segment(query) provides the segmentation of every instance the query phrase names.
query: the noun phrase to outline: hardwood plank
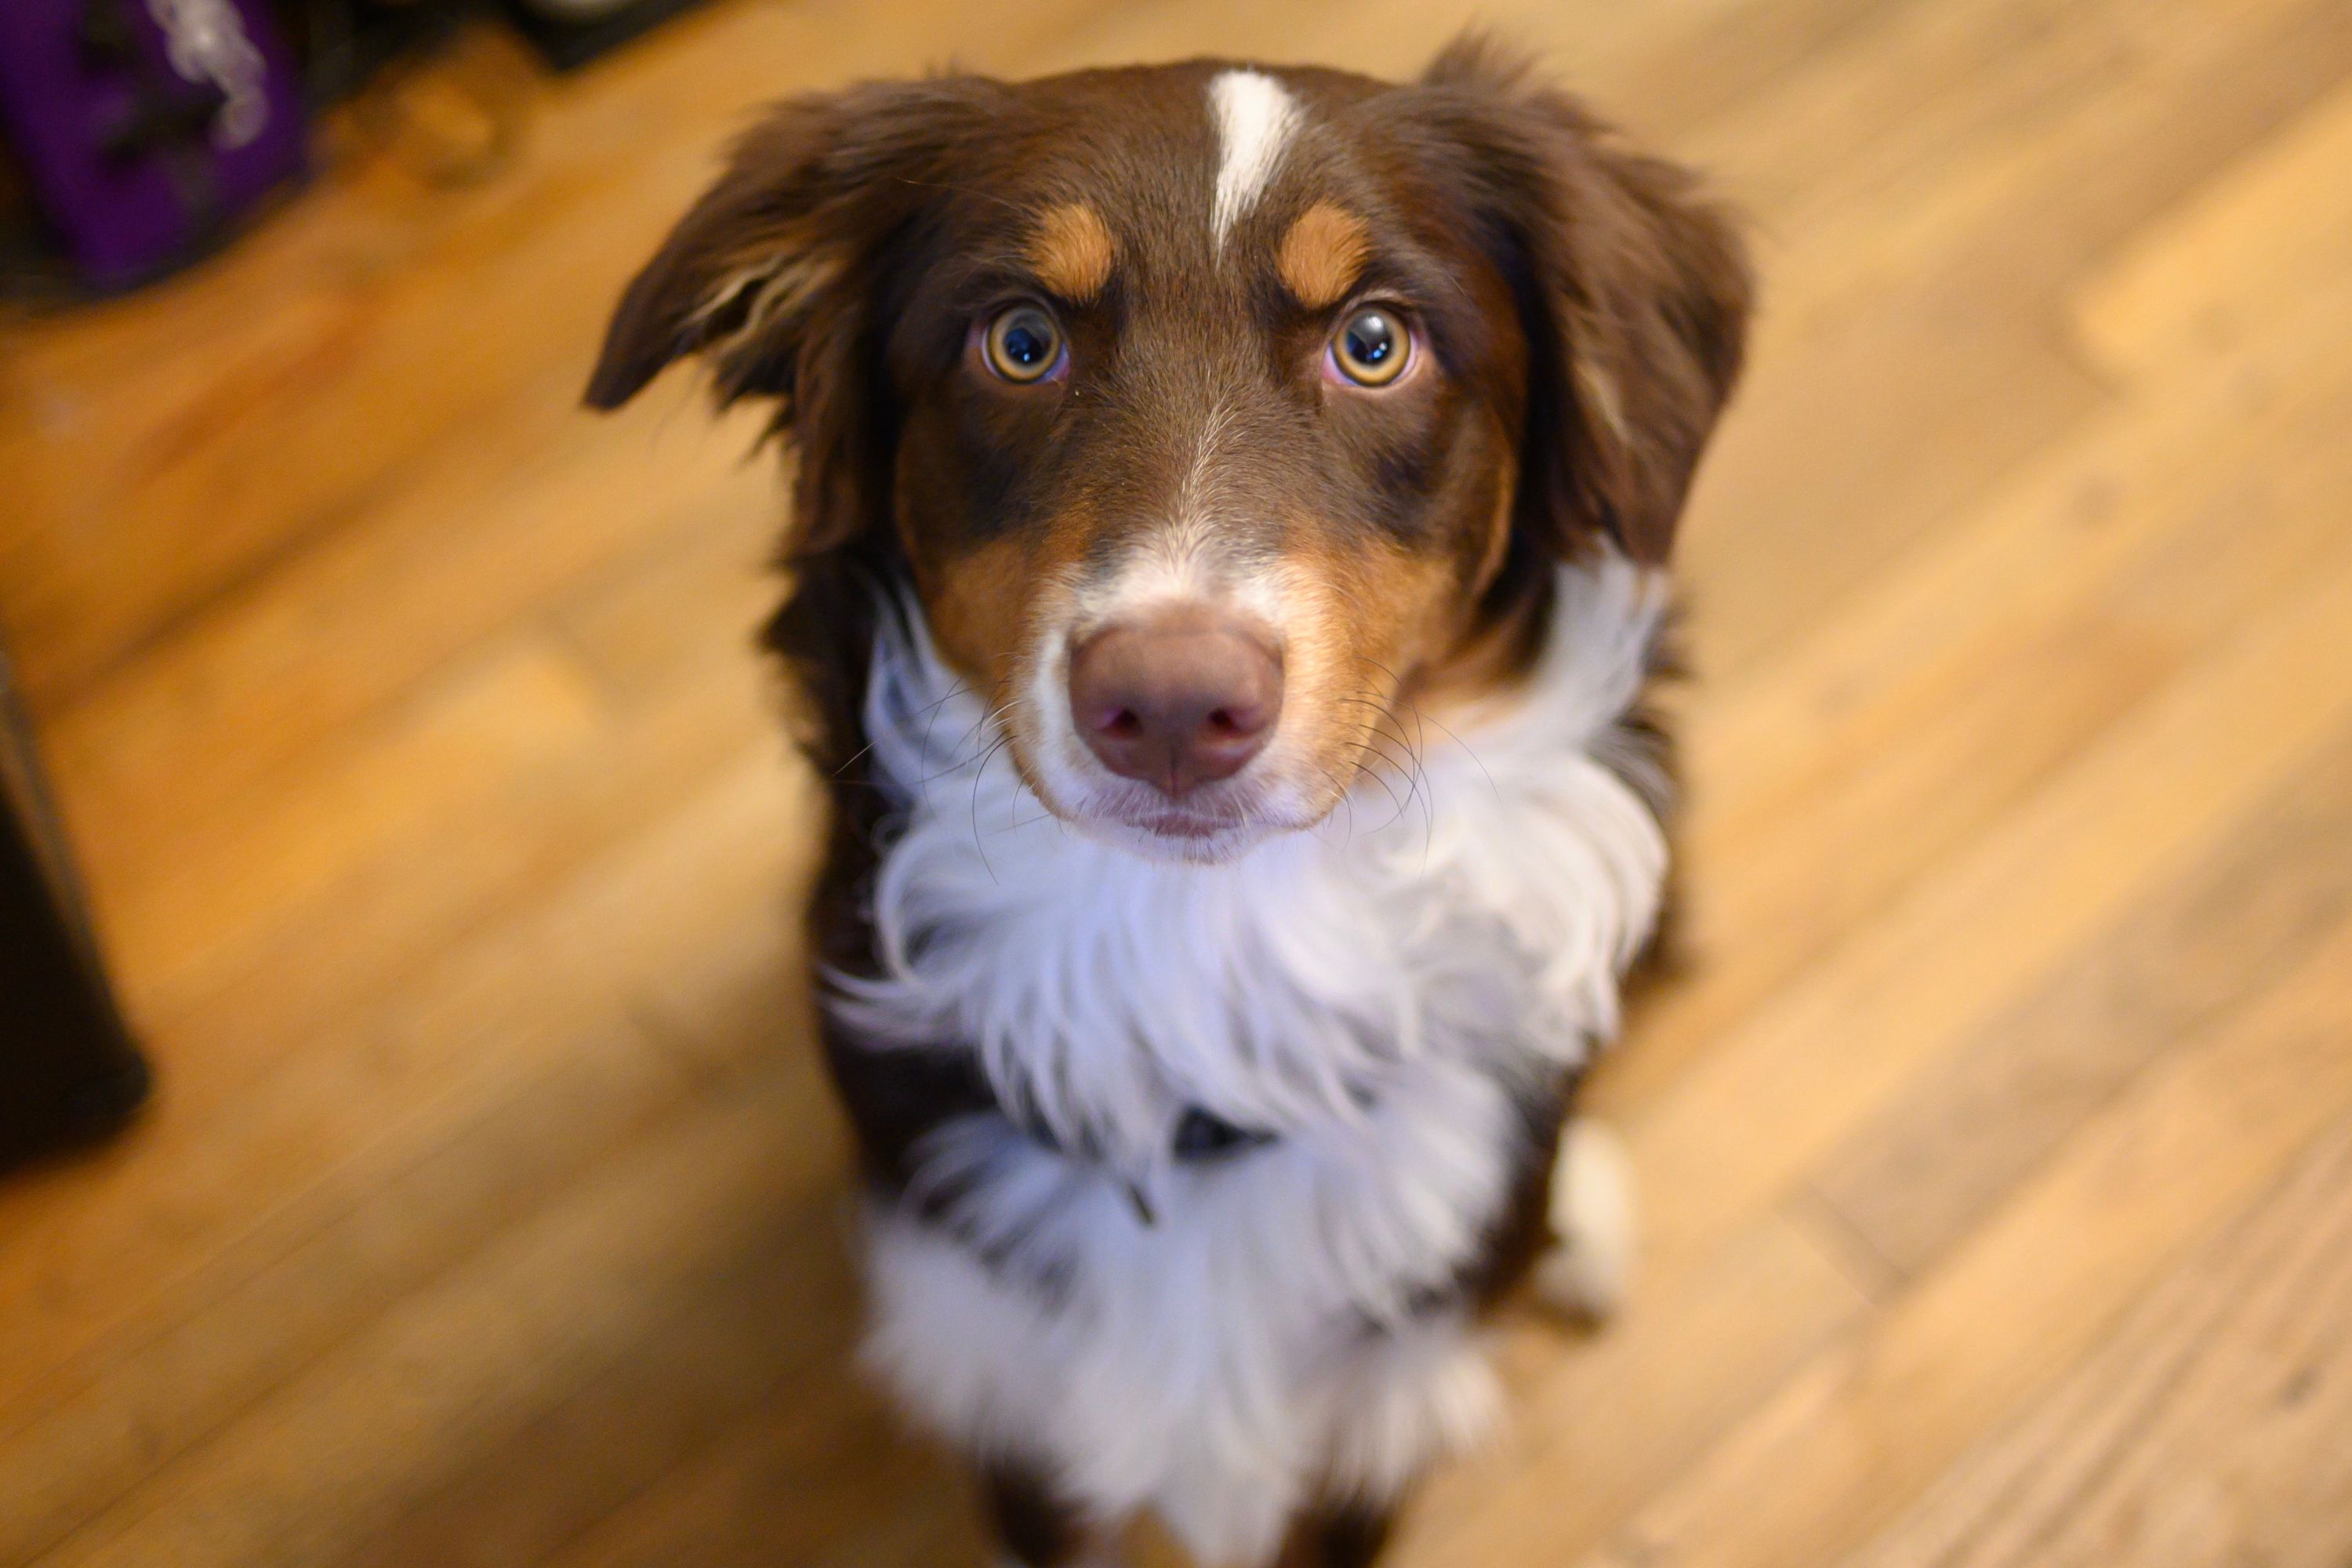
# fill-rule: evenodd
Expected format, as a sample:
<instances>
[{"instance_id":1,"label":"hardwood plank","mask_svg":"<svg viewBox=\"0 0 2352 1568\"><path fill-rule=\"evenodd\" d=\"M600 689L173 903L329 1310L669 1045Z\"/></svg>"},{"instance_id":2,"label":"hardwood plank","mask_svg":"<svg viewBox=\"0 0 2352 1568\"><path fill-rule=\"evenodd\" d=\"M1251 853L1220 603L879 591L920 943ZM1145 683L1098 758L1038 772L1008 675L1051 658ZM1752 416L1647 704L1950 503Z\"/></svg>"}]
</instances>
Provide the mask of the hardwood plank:
<instances>
[{"instance_id":1,"label":"hardwood plank","mask_svg":"<svg viewBox=\"0 0 2352 1568\"><path fill-rule=\"evenodd\" d=\"M729 488L724 500L628 558L614 562L604 577L551 608L550 626L617 701L653 701L705 681L740 688L756 664L764 676L766 656L754 647L756 635L782 597L783 577L772 565L782 527L783 475L779 471L757 484ZM754 496L762 484L774 492L761 504ZM744 459L768 468L764 456Z\"/></svg>"},{"instance_id":2,"label":"hardwood plank","mask_svg":"<svg viewBox=\"0 0 2352 1568\"><path fill-rule=\"evenodd\" d=\"M481 1249L566 1185L586 1181L663 1112L683 1103L678 1074L639 1036L620 1027L570 1037L560 1058L522 1073L507 1100L476 1110L408 1167L362 1159L343 1178L262 1225L251 1243L210 1258L193 1278L168 1280L168 1311L135 1311L98 1346L42 1378L12 1356L5 1435L0 1436L0 1562L27 1563L127 1493L154 1468L206 1442L300 1368L352 1337L388 1303Z\"/></svg>"},{"instance_id":3,"label":"hardwood plank","mask_svg":"<svg viewBox=\"0 0 2352 1568\"><path fill-rule=\"evenodd\" d=\"M740 433L690 425L667 436L650 453L622 429L575 419L568 413L503 439L493 433L395 490L364 525L341 530L57 718L47 727L71 821L84 845L102 915L109 915L116 881L138 876L199 825L270 797L331 748L480 641L707 507L750 503L752 477L739 468ZM570 403L569 377L542 376L541 385L559 410ZM726 498L731 483L748 499Z\"/></svg>"},{"instance_id":4,"label":"hardwood plank","mask_svg":"<svg viewBox=\"0 0 2352 1568\"><path fill-rule=\"evenodd\" d=\"M1504 1376L1514 1398L1510 1424L1490 1452L1443 1478L1409 1521L1402 1544L1404 1563L1564 1562L1600 1541L1634 1500L1653 1493L1821 1349L1863 1319L1872 1298L1839 1253L1801 1217L1777 1211L1732 1238L1689 1279L1666 1282L1643 1270L1622 1317L1595 1335L1564 1339L1558 1328L1521 1326L1505 1344Z\"/></svg>"},{"instance_id":5,"label":"hardwood plank","mask_svg":"<svg viewBox=\"0 0 2352 1568\"><path fill-rule=\"evenodd\" d=\"M600 1172L691 1097L751 1078L793 1108L780 1119L807 1172L832 1172L840 1135L803 1037L808 1003L803 975L785 968L774 891L795 873L755 858L737 900L710 897L708 917L684 922L652 985L635 976L623 1005L607 1000L541 1045L528 1023L502 1040L486 1082L446 1084L465 1092L403 1112L399 1081L373 1084L372 1113L409 1124L312 1169L293 1157L275 1179L294 1193L243 1237L224 1240L193 1278L167 1281L161 1312L138 1311L142 1293L126 1280L95 1282L115 1317L84 1328L94 1342L53 1375L9 1390L0 1443L0 1561L15 1561L113 1500L147 1468L207 1441L274 1387L346 1341L404 1295L424 1289ZM675 830L633 849L592 889L429 980L408 1027L438 1030L470 1017L480 1030L498 1027L478 995L485 977L566 951L586 934L578 907L609 900L605 919L662 900L654 868L714 894L706 854L741 858L747 819L726 799L693 829L708 853ZM693 979L706 1005L684 1035L693 1048L684 1056L656 1037L669 985ZM309 1071L295 1077L289 1114L315 1113L346 1083ZM762 1269L756 1283L803 1289L799 1269ZM599 1023L599 1013L640 1015L635 1026ZM20 1345L0 1363L18 1373L29 1359ZM773 781L761 777L749 801L772 801Z\"/></svg>"},{"instance_id":6,"label":"hardwood plank","mask_svg":"<svg viewBox=\"0 0 2352 1568\"><path fill-rule=\"evenodd\" d=\"M811 1379L797 1407L772 1423L765 1421L545 1560L551 1568L655 1568L684 1562L720 1568L754 1568L784 1561L854 1568L927 1568L940 1563L984 1560L970 1485L938 1455L909 1447L890 1415L838 1368Z\"/></svg>"},{"instance_id":7,"label":"hardwood plank","mask_svg":"<svg viewBox=\"0 0 2352 1568\"><path fill-rule=\"evenodd\" d=\"M1922 37L1867 73L1869 115L1857 117L1852 79L1825 63L1817 87L1764 99L1678 149L1713 162L1762 218L1769 290L1753 373L1712 457L1689 529L1686 575L1709 612L1697 622L1699 668L1716 677L1737 672L1822 615L1907 544L1982 500L2000 475L2045 451L2104 401L2104 388L2065 351L2057 329L2072 278L2204 176L2340 79L2352 55L2352 26L2340 6L2290 5L2246 11L2246 26L2218 37L2201 7L2172 7L2172 26L2141 7L2059 7L2051 29L2090 32L2074 51L2048 47L2032 7L1931 7L1916 14ZM1991 19L1979 47L2001 63L1990 75L1921 64L1949 46L1950 16ZM1818 213L1789 193L1760 195L1755 168L1765 159L1775 167L1819 159L1826 173ZM2104 60L2145 57L2146 70L2110 88ZM1984 122L1995 114L2013 150L1985 150ZM2055 130L2042 121L2038 97L2053 95L2063 113ZM1799 147L1771 133L1781 120L1801 128ZM1889 166L1906 178L1890 188L1867 172Z\"/></svg>"},{"instance_id":8,"label":"hardwood plank","mask_svg":"<svg viewBox=\"0 0 2352 1568\"><path fill-rule=\"evenodd\" d=\"M2138 905L2075 962L2004 1010L1832 1159L1810 1184L1879 1255L1903 1274L1916 1273L1981 1220L2016 1183L2061 1150L2073 1131L2165 1055L2259 1000L2352 913L2352 731L2326 743L2245 825L2224 835L2194 870Z\"/></svg>"},{"instance_id":9,"label":"hardwood plank","mask_svg":"<svg viewBox=\"0 0 2352 1568\"><path fill-rule=\"evenodd\" d=\"M2276 325L2177 395L2118 410L1973 516L1944 530L1883 575L1866 597L1745 679L1700 681L1684 705L1695 789L1685 846L1692 896L1688 937L1701 962L1644 1016L1640 1047L1616 1064L1609 1093L1628 1110L1652 1103L1690 1060L1762 1003L1788 976L1876 918L1928 866L1968 842L2169 678L2198 662L2265 597L2299 580L2338 537L2335 518L2352 500L2352 461L2323 434L2352 417L2352 377L2329 346L2352 325L2352 301L2338 294L2282 311Z\"/></svg>"},{"instance_id":10,"label":"hardwood plank","mask_svg":"<svg viewBox=\"0 0 2352 1568\"><path fill-rule=\"evenodd\" d=\"M758 1252L794 1228L785 1218L807 1184L812 1148L792 1124L797 1092L768 1076L687 1116L446 1279L402 1301L355 1339L269 1394L218 1437L160 1472L37 1563L54 1568L74 1564L309 1565L362 1547L383 1523L391 1502L485 1435L526 1418L546 1388L576 1384L624 1345L640 1342L677 1295L708 1292L716 1275L783 1268L791 1255Z\"/></svg>"},{"instance_id":11,"label":"hardwood plank","mask_svg":"<svg viewBox=\"0 0 2352 1568\"><path fill-rule=\"evenodd\" d=\"M745 881L763 868L785 877L757 892L790 886L810 811L750 694L733 681L703 686L695 703L604 734L614 748L578 753L557 777L495 778L466 801L467 816L376 847L356 878L245 947L205 1004L153 1034L152 1044L175 1083L142 1138L151 1159L51 1208L36 1226L0 1229L0 1300L34 1289L60 1310L78 1295L65 1285L80 1268L48 1250L85 1213L113 1215L74 1249L94 1264L163 1214L179 1216L168 1228L179 1248L200 1247L205 1237L188 1170L238 1154L296 1083L316 1081L319 1031L350 1048L407 1035L418 997L439 994L415 972L468 930L464 914L558 898L581 867L593 884L604 851L641 834L637 812L674 810L698 794L746 803L761 853L738 857ZM704 882L692 930L732 917L782 941L782 904L729 902L730 877ZM642 937L580 1000L608 998L613 984L655 974L675 942L657 932ZM521 976L485 994L529 1019L537 982ZM697 812L651 835L655 845L691 845ZM740 756L741 772L712 791L704 771ZM250 1206L230 1202L213 1213L222 1224L243 1226ZM613 910L614 942L628 942L626 922L646 916ZM494 1018L446 1019L469 1034L496 1026ZM101 1274L92 1288L120 1300L118 1286ZM0 1217L14 1194L0 1194Z\"/></svg>"},{"instance_id":12,"label":"hardwood plank","mask_svg":"<svg viewBox=\"0 0 2352 1568\"><path fill-rule=\"evenodd\" d=\"M2170 0L2156 5L1990 2L1895 9L1727 119L1703 127L1691 151L1766 197L1773 225L1806 262L1777 285L1775 311L1796 331L1846 314L1853 296L1896 287L1938 256L1971 259L1994 287L2021 287L2042 306L2060 300L2070 272L2095 259L2303 110L2341 79L2352 40L2338 9L2301 0L2262 0L2232 8L2225 23L2206 0Z\"/></svg>"},{"instance_id":13,"label":"hardwood plank","mask_svg":"<svg viewBox=\"0 0 2352 1568\"><path fill-rule=\"evenodd\" d=\"M493 650L481 668L458 669L442 690L419 692L381 736L356 737L311 776L289 780L273 812L214 819L186 835L136 884L118 887L111 900L113 947L138 981L139 1005L152 1015L195 975L225 963L227 952L257 939L257 929L302 910L305 894L345 880L386 842L414 841L458 814L484 778L517 773L602 740L607 727L586 673L545 638Z\"/></svg>"},{"instance_id":14,"label":"hardwood plank","mask_svg":"<svg viewBox=\"0 0 2352 1568\"><path fill-rule=\"evenodd\" d=\"M2268 1568L2337 1568L2352 1532L2352 1342L2343 1328L2352 1318L2352 1126L2338 1122L2271 1194L2134 1308L2105 1345L2032 1414L1980 1446L1906 1520L1850 1560L1853 1568L1899 1568L1929 1561L1948 1568L2140 1568L2259 1563Z\"/></svg>"},{"instance_id":15,"label":"hardwood plank","mask_svg":"<svg viewBox=\"0 0 2352 1568\"><path fill-rule=\"evenodd\" d=\"M2279 298L2336 287L2352 272L2352 196L2340 174L2352 162L2352 91L2339 90L2315 105L2137 237L2123 252L2077 285L2072 320L2086 349L2116 375L2147 376L2210 356L2263 323Z\"/></svg>"},{"instance_id":16,"label":"hardwood plank","mask_svg":"<svg viewBox=\"0 0 2352 1568\"><path fill-rule=\"evenodd\" d=\"M1751 1211L1769 1204L1985 1017L2006 993L2060 960L2240 813L2352 713L2352 644L2339 635L2352 611L2352 564L2339 556L2330 570L2133 715L1988 835L1726 1040L1626 1130L1655 1194L1649 1230L1662 1270L1671 1275ZM1771 1136L1727 1142L1722 1127L1769 1126ZM2311 681L2279 682L2278 670L2297 669Z\"/></svg>"},{"instance_id":17,"label":"hardwood plank","mask_svg":"<svg viewBox=\"0 0 2352 1568\"><path fill-rule=\"evenodd\" d=\"M366 1208L369 1191L490 1107L529 1089L534 1067L568 1053L578 1036L608 1027L665 973L691 966L719 933L743 925L766 930L781 949L792 892L810 872L807 837L778 829L804 809L806 781L777 766L765 747L718 776L671 820L591 865L495 931L446 955L329 1048L305 1051L240 1100L233 1115L192 1115L167 1098L130 1153L98 1170L58 1172L47 1193L37 1183L0 1191L0 1372L21 1387L121 1335L231 1289L308 1236ZM13 1426L47 1407L47 1400L11 1397L1 1418Z\"/></svg>"},{"instance_id":18,"label":"hardwood plank","mask_svg":"<svg viewBox=\"0 0 2352 1568\"><path fill-rule=\"evenodd\" d=\"M460 767L446 746L409 740L415 721L396 718L388 738L329 761L322 778L294 777L291 800L264 794L247 820L215 825L220 868L250 866L257 848L287 841L287 821L314 824L331 843L341 876L272 879L244 931L215 916L205 896L212 876L184 877L174 858L146 874L203 917L186 930L158 926L168 940L199 943L206 962L142 985L149 1024L174 1082L162 1115L142 1133L150 1159L118 1183L92 1184L45 1215L42 1229L11 1237L6 1194L0 1193L0 1296L37 1280L55 1309L66 1306L79 1267L38 1251L85 1215L110 1212L136 1227L159 1210L181 1215L176 1247L193 1251L209 1233L193 1223L186 1173L251 1139L277 1095L319 1080L315 1062L275 1081L267 1076L320 1039L401 1034L400 1011L436 988L417 972L486 922L562 895L570 880L676 813L679 826L649 840L675 854L694 844L692 801L737 757L744 770L719 788L759 812L762 854L738 859L747 879L772 866L786 879L748 889L754 900L708 952L754 939L785 950L777 889L788 884L806 816L748 652L748 596L734 594L747 613L732 623L708 599L674 658L636 666L593 636L563 633L610 693L583 734L565 728L552 756L533 749L506 767L513 738L501 732L484 755ZM654 940L616 971L646 986L694 966L669 943ZM598 591L577 606L590 623L634 588L625 582ZM708 883L709 929L730 918L723 884ZM383 796L399 807L389 819L352 813L352 800ZM551 715L533 710L512 727L518 735L550 731ZM91 1289L126 1300L126 1284L100 1272ZM89 1237L95 1260L115 1245L104 1225ZM726 519L724 531L748 539L743 520ZM243 1212L232 1205L218 1216L242 1226ZM133 943L143 968L162 968Z\"/></svg>"},{"instance_id":19,"label":"hardwood plank","mask_svg":"<svg viewBox=\"0 0 2352 1568\"><path fill-rule=\"evenodd\" d=\"M826 1181L726 1269L670 1293L645 1331L610 1347L604 1361L580 1377L542 1392L543 1406L499 1430L459 1433L404 1487L383 1522L345 1556L313 1559L366 1568L401 1568L425 1563L454 1568L502 1568L570 1553L582 1538L607 1539L605 1521L746 1419L788 1410L797 1441L777 1466L782 1479L755 1539L770 1561L805 1561L809 1524L830 1511L919 1507L927 1468L911 1461L906 1432L854 1379L857 1285L846 1246L849 1194ZM670 1542L668 1561L704 1562L719 1518L701 1497L690 1518L700 1541Z\"/></svg>"},{"instance_id":20,"label":"hardwood plank","mask_svg":"<svg viewBox=\"0 0 2352 1568\"><path fill-rule=\"evenodd\" d=\"M1947 1465L2073 1367L2142 1290L2281 1174L2302 1148L2352 1105L2352 1054L2342 1049L2343 1022L2352 1005L2352 925L2336 930L2284 984L2084 1130L2057 1163L1874 1322L1793 1378L1773 1400L1629 1525L1622 1542L1587 1560L1598 1568L1759 1568L1832 1562L1897 1516Z\"/></svg>"}]
</instances>

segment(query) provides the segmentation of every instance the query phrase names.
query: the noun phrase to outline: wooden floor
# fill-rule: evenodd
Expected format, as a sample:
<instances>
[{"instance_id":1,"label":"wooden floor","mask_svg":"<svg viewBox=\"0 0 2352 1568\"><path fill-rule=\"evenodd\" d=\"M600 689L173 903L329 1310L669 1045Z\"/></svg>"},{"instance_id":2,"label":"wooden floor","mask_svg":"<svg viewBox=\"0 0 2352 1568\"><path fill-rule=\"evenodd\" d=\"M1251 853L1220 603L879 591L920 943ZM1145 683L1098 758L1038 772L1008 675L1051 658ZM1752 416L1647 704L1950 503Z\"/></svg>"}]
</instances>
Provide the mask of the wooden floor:
<instances>
[{"instance_id":1,"label":"wooden floor","mask_svg":"<svg viewBox=\"0 0 2352 1568\"><path fill-rule=\"evenodd\" d=\"M1630 1315L1589 1341L1523 1324L1504 1343L1520 1418L1415 1514L1402 1568L2347 1568L2352 1543L2352 5L2306 0L1495 0L1481 14L1536 43L1641 133L1709 167L1757 219L1769 295L1751 379L1706 474L1685 552L1702 681L1685 701L1697 788L1689 857L1699 963L1638 1022L1602 1090L1644 1176L1650 1244ZM1426 1L797 0L719 5L576 80L540 80L497 38L475 40L465 68L521 95L528 124L509 166L455 189L353 138L313 192L215 266L104 310L0 326L0 601L164 1097L139 1133L95 1159L0 1184L0 1562L52 1568L472 1568L978 1563L966 1493L855 1382L840 1131L818 1089L788 931L815 799L786 761L748 642L779 485L680 379L612 422L573 411L604 310L755 99L950 58L1005 72L1216 49L1409 71L1456 21Z\"/></svg>"}]
</instances>

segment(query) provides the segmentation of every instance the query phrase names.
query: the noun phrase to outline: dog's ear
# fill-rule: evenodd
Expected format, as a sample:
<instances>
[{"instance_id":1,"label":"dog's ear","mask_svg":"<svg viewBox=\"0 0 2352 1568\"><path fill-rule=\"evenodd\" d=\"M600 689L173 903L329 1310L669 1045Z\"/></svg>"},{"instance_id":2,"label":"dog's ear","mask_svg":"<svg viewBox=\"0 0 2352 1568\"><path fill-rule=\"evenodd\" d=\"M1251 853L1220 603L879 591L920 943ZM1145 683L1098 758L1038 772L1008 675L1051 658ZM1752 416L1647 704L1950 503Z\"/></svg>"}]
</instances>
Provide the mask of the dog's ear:
<instances>
[{"instance_id":1,"label":"dog's ear","mask_svg":"<svg viewBox=\"0 0 2352 1568\"><path fill-rule=\"evenodd\" d=\"M1665 562L1696 463L1741 368L1752 285L1744 248L1727 217L1698 196L1694 177L1680 167L1624 150L1612 131L1568 97L1533 81L1528 65L1470 36L1448 47L1422 81L1425 133L1434 135L1454 189L1467 193L1519 299L1530 354L1528 425L1522 437L1518 523L1559 556L1596 529L1643 564Z\"/></svg>"},{"instance_id":2,"label":"dog's ear","mask_svg":"<svg viewBox=\"0 0 2352 1568\"><path fill-rule=\"evenodd\" d=\"M708 365L721 405L751 396L776 399L775 426L799 451L790 556L814 554L847 542L875 519L874 474L887 470L888 432L877 428L879 389L875 384L877 292L899 246L931 197L952 183L957 153L982 144L1002 89L979 78L946 77L918 82L867 85L780 103L735 143L722 175L685 216L622 296L585 395L596 409L618 408L676 359L694 353Z\"/></svg>"}]
</instances>

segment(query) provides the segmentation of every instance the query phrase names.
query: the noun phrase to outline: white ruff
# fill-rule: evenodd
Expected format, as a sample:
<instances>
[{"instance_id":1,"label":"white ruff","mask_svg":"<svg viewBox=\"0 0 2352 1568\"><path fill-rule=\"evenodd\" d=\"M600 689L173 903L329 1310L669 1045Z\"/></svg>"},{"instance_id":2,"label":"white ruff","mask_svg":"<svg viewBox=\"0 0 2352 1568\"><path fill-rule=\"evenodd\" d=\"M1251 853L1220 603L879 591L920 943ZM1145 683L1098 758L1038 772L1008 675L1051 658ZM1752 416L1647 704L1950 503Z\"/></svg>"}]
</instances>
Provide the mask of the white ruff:
<instances>
[{"instance_id":1,"label":"white ruff","mask_svg":"<svg viewBox=\"0 0 2352 1568\"><path fill-rule=\"evenodd\" d=\"M1317 833L1286 835L1221 866L1150 861L1064 830L999 759L982 706L935 658L919 627L878 647L866 716L876 775L906 812L878 870L874 909L881 977L835 977L835 1015L873 1047L952 1042L973 1047L999 1099L1096 1160L1066 1158L989 1115L950 1124L924 1148L919 1187L945 1198L961 1237L894 1211L874 1215L875 1363L909 1405L952 1438L1045 1463L1076 1500L1107 1521L1153 1505L1204 1562L1244 1562L1270 1552L1290 1511L1319 1485L1389 1495L1433 1457L1470 1440L1494 1402L1491 1379L1459 1321L1411 1310L1470 1261L1506 1199L1518 1143L1512 1087L1576 1063L1616 1028L1618 977L1651 931L1666 863L1662 828L1640 796L1594 754L1639 694L1664 596L1654 580L1615 559L1563 575L1552 635L1530 685L1486 714L1448 714L1459 740L1427 733L1424 776L1400 814L1390 793L1367 784ZM1193 1106L1281 1141L1224 1160L1181 1164L1170 1156L1176 1123Z\"/></svg>"}]
</instances>

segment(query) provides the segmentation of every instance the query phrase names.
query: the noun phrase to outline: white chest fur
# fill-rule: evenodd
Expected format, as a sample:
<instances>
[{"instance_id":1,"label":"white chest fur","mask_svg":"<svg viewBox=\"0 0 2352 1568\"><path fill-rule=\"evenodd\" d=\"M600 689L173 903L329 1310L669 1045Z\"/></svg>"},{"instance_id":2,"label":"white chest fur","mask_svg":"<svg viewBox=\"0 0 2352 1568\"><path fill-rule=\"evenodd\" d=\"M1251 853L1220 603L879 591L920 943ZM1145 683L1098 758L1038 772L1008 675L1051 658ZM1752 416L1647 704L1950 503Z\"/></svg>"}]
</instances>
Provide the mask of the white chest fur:
<instances>
[{"instance_id":1,"label":"white chest fur","mask_svg":"<svg viewBox=\"0 0 2352 1568\"><path fill-rule=\"evenodd\" d=\"M959 1237L894 1213L875 1216L873 1360L910 1405L953 1437L1046 1464L1076 1498L1110 1517L1152 1503L1206 1562L1244 1561L1265 1552L1302 1490L1332 1477L1382 1491L1478 1425L1492 1390L1457 1321L1413 1316L1408 1306L1468 1260L1504 1199L1517 1137L1509 1085L1575 1063L1616 1028L1618 977L1653 925L1666 861L1662 828L1641 797L1596 754L1639 692L1662 605L1657 584L1615 559L1562 574L1554 628L1534 680L1506 707L1434 726L1404 810L1374 787L1316 833L1288 836L1221 867L1153 863L1066 833L990 752L984 710L915 637L879 649L866 718L877 774L900 793L907 818L881 863L875 897L881 978L841 981L835 1013L875 1046L955 1041L974 1048L1000 1100L1097 1163L1064 1158L991 1116L950 1125L924 1150L925 1185L957 1194ZM1177 1120L1194 1105L1280 1141L1221 1163L1180 1166L1169 1157Z\"/></svg>"}]
</instances>

